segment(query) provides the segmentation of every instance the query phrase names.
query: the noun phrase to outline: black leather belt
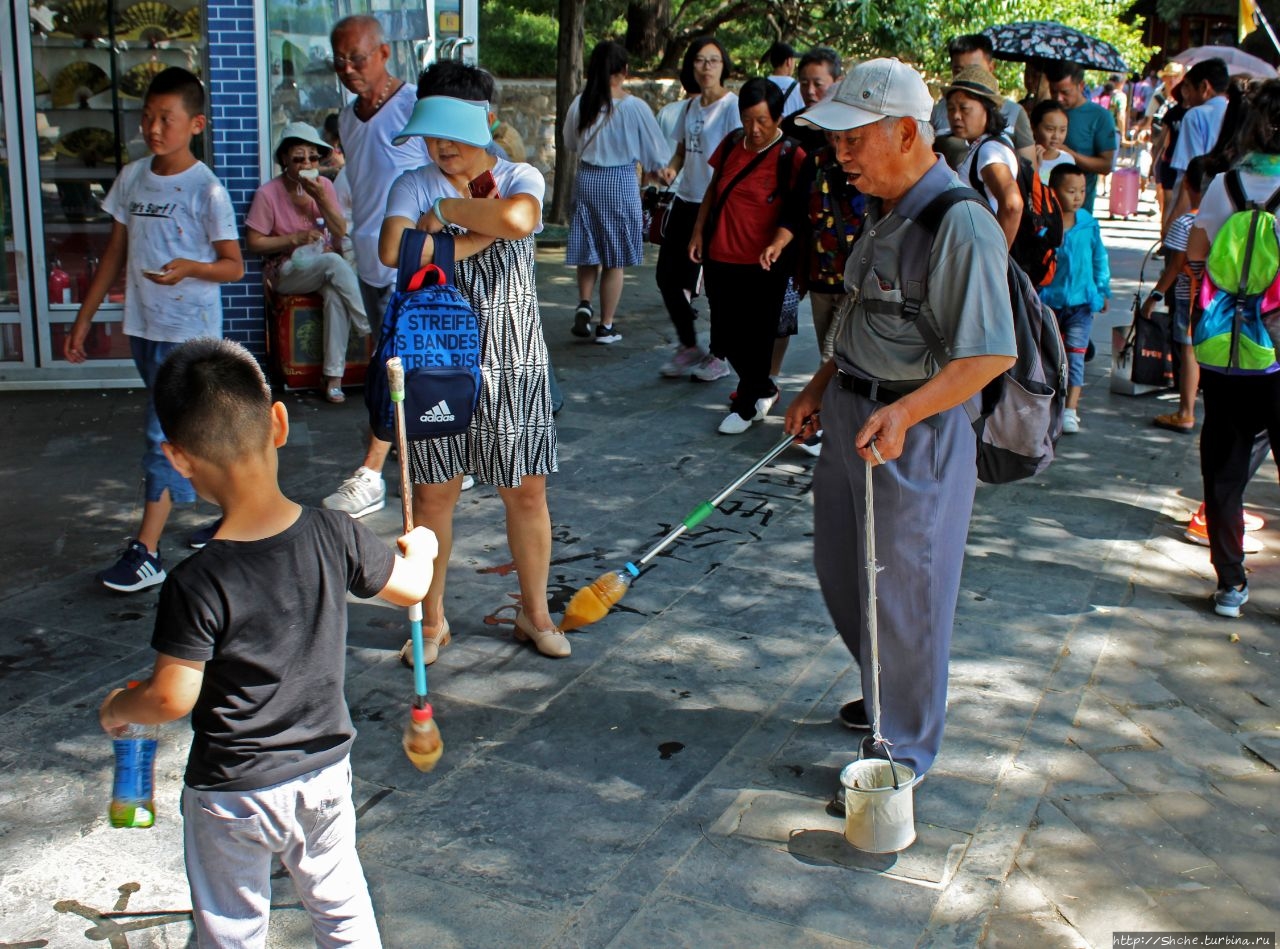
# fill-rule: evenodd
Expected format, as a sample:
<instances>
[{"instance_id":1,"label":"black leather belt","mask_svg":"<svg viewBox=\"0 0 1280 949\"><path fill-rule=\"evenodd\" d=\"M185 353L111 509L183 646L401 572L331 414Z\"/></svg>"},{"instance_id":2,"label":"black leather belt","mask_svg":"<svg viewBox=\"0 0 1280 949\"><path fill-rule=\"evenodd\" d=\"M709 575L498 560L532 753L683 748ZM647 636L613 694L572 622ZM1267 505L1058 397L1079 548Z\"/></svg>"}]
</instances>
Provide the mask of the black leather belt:
<instances>
[{"instance_id":1,"label":"black leather belt","mask_svg":"<svg viewBox=\"0 0 1280 949\"><path fill-rule=\"evenodd\" d=\"M877 402L884 404L891 404L906 394L889 388L876 381L870 380L847 373L842 370L837 370L837 384L844 390L851 391Z\"/></svg>"}]
</instances>

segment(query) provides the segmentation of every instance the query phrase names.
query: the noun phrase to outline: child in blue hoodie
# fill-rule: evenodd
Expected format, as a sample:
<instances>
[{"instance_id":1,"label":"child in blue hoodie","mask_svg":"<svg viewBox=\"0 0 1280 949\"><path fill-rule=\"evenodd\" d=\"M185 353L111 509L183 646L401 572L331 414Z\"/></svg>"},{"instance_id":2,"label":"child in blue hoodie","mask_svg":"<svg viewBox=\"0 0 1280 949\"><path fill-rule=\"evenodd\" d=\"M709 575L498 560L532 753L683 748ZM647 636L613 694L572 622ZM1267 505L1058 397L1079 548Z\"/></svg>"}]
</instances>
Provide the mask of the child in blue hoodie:
<instances>
[{"instance_id":1,"label":"child in blue hoodie","mask_svg":"<svg viewBox=\"0 0 1280 949\"><path fill-rule=\"evenodd\" d=\"M1057 265L1053 281L1041 291L1042 299L1056 312L1068 359L1068 390L1063 421L1063 433L1077 433L1080 428L1078 406L1084 379L1084 358L1088 347L1094 312L1105 312L1111 294L1109 261L1096 219L1083 208L1086 190L1084 171L1076 164L1061 164L1052 169L1049 184L1056 193L1062 208L1064 239L1057 253Z\"/></svg>"}]
</instances>

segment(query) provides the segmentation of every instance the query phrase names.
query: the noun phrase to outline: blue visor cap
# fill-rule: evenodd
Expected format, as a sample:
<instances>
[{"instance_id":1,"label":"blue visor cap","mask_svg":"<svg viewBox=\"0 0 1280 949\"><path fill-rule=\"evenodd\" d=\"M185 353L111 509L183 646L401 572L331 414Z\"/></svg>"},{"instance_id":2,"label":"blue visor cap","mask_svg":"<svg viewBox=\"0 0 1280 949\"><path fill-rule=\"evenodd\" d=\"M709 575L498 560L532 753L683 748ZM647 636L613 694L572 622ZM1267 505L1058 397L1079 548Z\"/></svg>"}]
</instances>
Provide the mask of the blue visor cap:
<instances>
[{"instance_id":1,"label":"blue visor cap","mask_svg":"<svg viewBox=\"0 0 1280 949\"><path fill-rule=\"evenodd\" d=\"M415 137L425 137L441 139L481 147L487 147L492 140L489 128L488 103L461 99L445 96L430 96L418 100L405 127L393 138L393 144L398 146Z\"/></svg>"}]
</instances>

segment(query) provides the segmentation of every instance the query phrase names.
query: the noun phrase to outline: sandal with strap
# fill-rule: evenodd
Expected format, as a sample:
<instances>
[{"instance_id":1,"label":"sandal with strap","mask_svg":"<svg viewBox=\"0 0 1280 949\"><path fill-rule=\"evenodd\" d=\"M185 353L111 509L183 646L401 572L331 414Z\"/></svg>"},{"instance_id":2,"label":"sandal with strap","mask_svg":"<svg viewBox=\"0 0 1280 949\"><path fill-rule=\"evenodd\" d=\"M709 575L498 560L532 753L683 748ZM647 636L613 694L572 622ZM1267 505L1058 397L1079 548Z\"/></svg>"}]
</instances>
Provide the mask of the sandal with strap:
<instances>
[{"instance_id":1,"label":"sandal with strap","mask_svg":"<svg viewBox=\"0 0 1280 949\"><path fill-rule=\"evenodd\" d=\"M1153 420L1153 425L1159 428L1185 434L1193 433L1195 426L1194 416L1189 422L1184 421L1184 417L1176 413L1170 413L1156 416Z\"/></svg>"},{"instance_id":2,"label":"sandal with strap","mask_svg":"<svg viewBox=\"0 0 1280 949\"><path fill-rule=\"evenodd\" d=\"M517 614L515 620L515 636L518 641L532 641L539 652L551 658L563 658L571 655L571 645L561 630L557 627L541 630L537 630L521 609Z\"/></svg>"},{"instance_id":3,"label":"sandal with strap","mask_svg":"<svg viewBox=\"0 0 1280 949\"><path fill-rule=\"evenodd\" d=\"M440 649L449 644L451 637L450 627L446 617L442 623L440 630L433 636L423 635L423 651L424 665L431 665L437 660ZM409 668L413 668L413 642L411 637L404 645L399 653L400 661Z\"/></svg>"},{"instance_id":4,"label":"sandal with strap","mask_svg":"<svg viewBox=\"0 0 1280 949\"><path fill-rule=\"evenodd\" d=\"M328 402L335 404L340 404L346 401L345 394L340 386L334 386L326 389L325 393L325 397Z\"/></svg>"}]
</instances>

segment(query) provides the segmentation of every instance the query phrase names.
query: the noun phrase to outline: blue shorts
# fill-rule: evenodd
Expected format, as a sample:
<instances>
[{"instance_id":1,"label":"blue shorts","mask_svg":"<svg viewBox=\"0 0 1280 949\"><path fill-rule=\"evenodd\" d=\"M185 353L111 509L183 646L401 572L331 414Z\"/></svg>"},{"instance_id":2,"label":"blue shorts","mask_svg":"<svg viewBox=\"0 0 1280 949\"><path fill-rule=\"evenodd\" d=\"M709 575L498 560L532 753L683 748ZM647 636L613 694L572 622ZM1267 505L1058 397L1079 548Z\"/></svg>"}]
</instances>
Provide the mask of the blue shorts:
<instances>
[{"instance_id":1,"label":"blue shorts","mask_svg":"<svg viewBox=\"0 0 1280 949\"><path fill-rule=\"evenodd\" d=\"M1171 309L1172 319L1171 323L1173 342L1180 345L1191 345L1192 341L1190 333L1190 311L1191 307L1189 299L1179 299L1175 295Z\"/></svg>"},{"instance_id":2,"label":"blue shorts","mask_svg":"<svg viewBox=\"0 0 1280 949\"><path fill-rule=\"evenodd\" d=\"M1073 387L1082 387L1084 382L1084 359L1088 346L1093 320L1092 307L1088 304L1066 306L1057 311L1058 323L1067 353L1068 371L1068 386Z\"/></svg>"},{"instance_id":3,"label":"blue shorts","mask_svg":"<svg viewBox=\"0 0 1280 949\"><path fill-rule=\"evenodd\" d=\"M166 358L180 343L155 341L129 336L131 350L135 365L148 391L145 426L146 449L143 458L146 502L160 501L167 490L172 503L193 503L196 499L196 493L191 483L173 468L160 447L165 440L164 434L155 411L154 398L154 387L157 373Z\"/></svg>"}]
</instances>

